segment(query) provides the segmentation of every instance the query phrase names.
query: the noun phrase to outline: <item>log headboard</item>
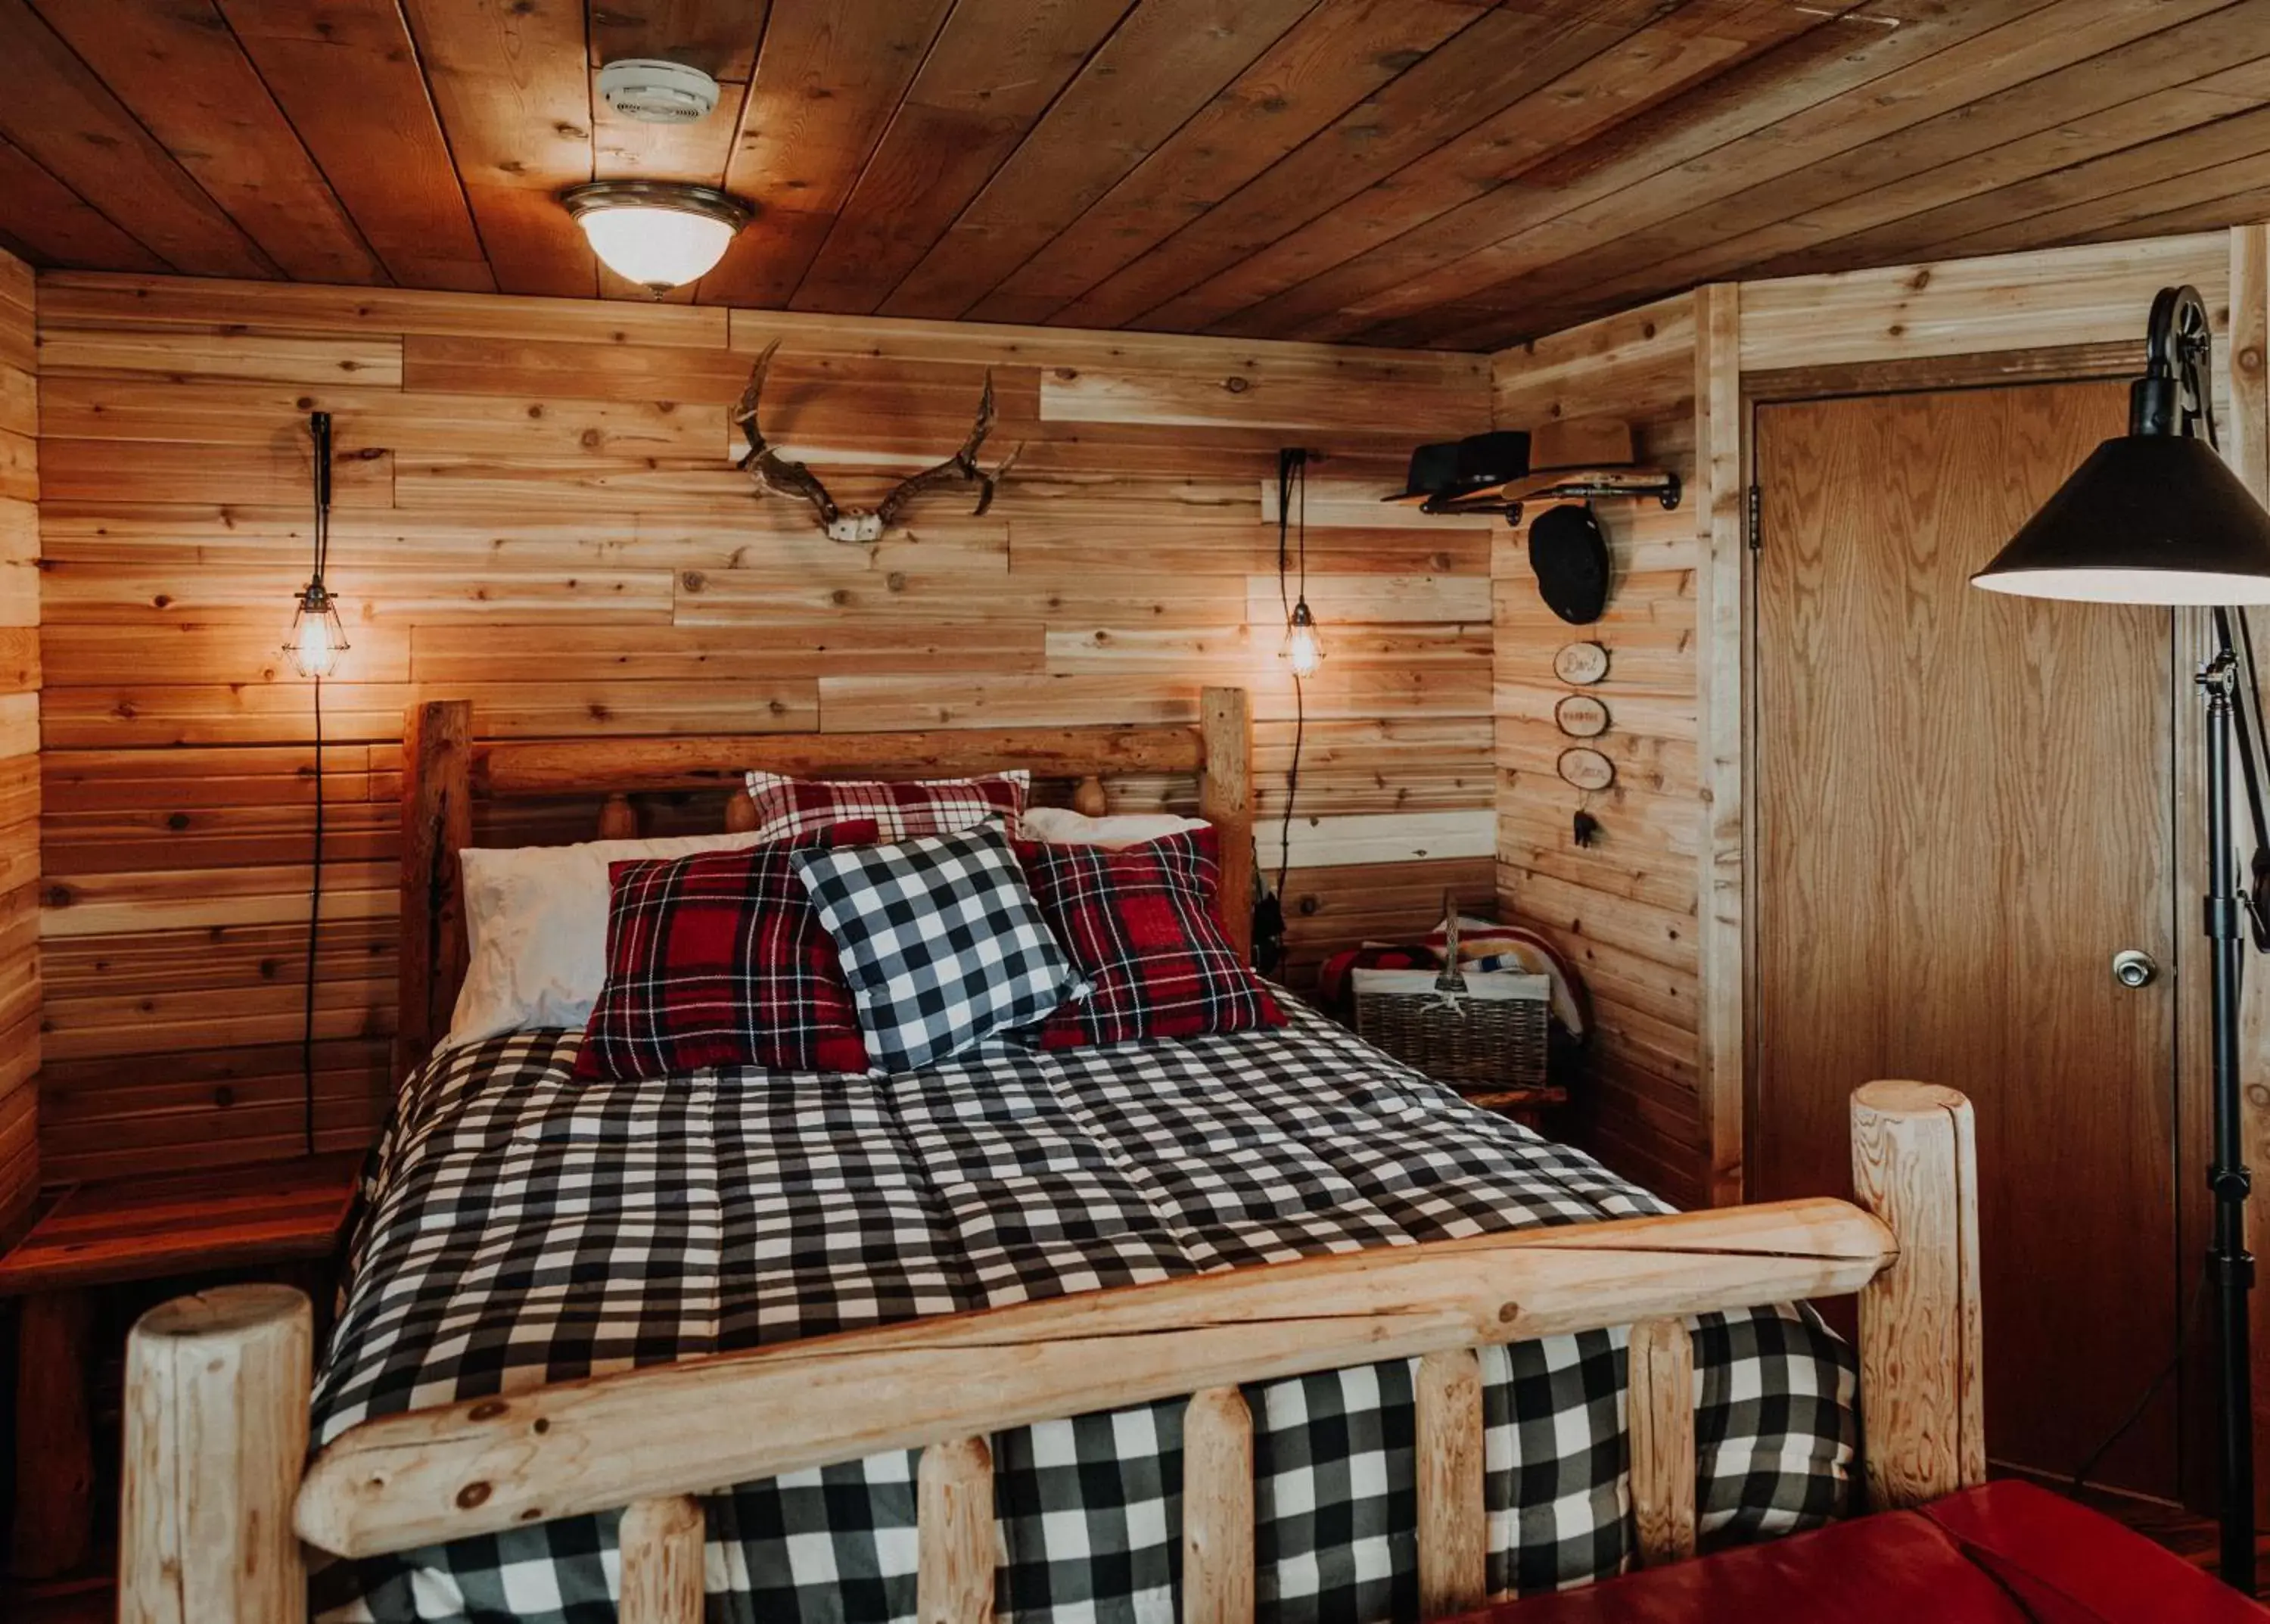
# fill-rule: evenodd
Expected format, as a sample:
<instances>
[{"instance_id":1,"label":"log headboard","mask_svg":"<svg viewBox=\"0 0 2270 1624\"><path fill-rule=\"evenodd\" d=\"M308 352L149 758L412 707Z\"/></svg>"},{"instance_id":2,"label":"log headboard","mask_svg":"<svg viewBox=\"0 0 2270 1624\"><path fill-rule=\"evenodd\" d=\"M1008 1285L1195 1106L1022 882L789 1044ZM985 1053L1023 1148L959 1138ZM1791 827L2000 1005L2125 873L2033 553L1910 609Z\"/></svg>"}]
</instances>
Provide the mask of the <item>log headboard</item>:
<instances>
[{"instance_id":1,"label":"log headboard","mask_svg":"<svg viewBox=\"0 0 2270 1624\"><path fill-rule=\"evenodd\" d=\"M741 776L752 768L808 776L936 777L1022 768L1036 778L1079 781L1082 810L1099 810L1102 780L1125 774L1196 773L1201 814L1220 831L1224 924L1243 955L1251 951L1249 900L1253 880L1250 707L1243 688L1204 689L1196 724L940 730L890 733L692 735L478 740L470 701L434 699L412 705L405 715L403 760L398 1025L395 1052L397 1079L421 1061L447 1028L467 967L467 945L457 854L472 844L472 806L477 800L589 795L606 796L599 834L627 836L635 827L627 797L637 793L731 789L726 827L754 827Z\"/></svg>"}]
</instances>

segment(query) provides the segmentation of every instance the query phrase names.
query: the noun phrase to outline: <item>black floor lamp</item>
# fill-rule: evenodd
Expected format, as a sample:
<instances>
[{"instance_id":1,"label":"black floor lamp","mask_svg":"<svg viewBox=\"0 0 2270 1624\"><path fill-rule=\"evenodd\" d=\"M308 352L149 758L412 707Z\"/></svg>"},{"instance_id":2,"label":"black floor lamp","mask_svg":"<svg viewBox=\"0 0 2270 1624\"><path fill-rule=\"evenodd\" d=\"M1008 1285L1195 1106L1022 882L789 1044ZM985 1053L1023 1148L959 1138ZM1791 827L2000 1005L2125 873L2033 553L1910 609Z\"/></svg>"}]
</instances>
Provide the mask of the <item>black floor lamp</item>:
<instances>
[{"instance_id":1,"label":"black floor lamp","mask_svg":"<svg viewBox=\"0 0 2270 1624\"><path fill-rule=\"evenodd\" d=\"M2215 1301L2220 1405L2220 1571L2225 1582L2251 1596L2255 1579L2251 1390L2247 1310L2254 1263L2244 1246L2244 1211L2251 1183L2240 1138L2239 990L2242 971L2242 913L2251 913L2258 946L2270 948L2261 902L2270 901L2270 838L2259 780L2265 760L2247 629L2229 606L2270 604L2270 514L2222 461L2214 445L2209 322L2199 293L2188 286L2162 290L2149 315L2148 374L2132 386L2130 433L2103 443L1972 582L2004 593L2067 600L2214 608L2215 649L2196 679L2206 706L2209 876L2203 917L2212 947L2214 1238L2207 1260ZM2237 888L2229 762L2234 713L2256 842L2253 897L2243 902Z\"/></svg>"}]
</instances>

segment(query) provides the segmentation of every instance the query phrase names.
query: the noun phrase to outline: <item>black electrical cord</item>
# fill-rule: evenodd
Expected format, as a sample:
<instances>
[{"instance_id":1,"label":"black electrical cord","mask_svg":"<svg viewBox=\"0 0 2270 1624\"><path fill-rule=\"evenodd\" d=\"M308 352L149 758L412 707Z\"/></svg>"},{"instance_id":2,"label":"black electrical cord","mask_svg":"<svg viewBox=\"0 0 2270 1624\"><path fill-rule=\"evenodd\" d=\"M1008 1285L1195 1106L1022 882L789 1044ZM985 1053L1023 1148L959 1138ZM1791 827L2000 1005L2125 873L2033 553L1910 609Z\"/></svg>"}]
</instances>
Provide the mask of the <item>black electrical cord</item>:
<instances>
[{"instance_id":1,"label":"black electrical cord","mask_svg":"<svg viewBox=\"0 0 2270 1624\"><path fill-rule=\"evenodd\" d=\"M1305 605L1306 564L1305 519L1307 450L1291 448L1280 452L1279 482L1279 539L1278 570L1281 608L1288 627L1294 612L1287 590L1288 560L1288 535L1294 506L1294 476L1298 472L1298 546L1299 601ZM1281 900L1289 870L1289 835L1294 819L1305 730L1304 679L1296 670L1292 674L1295 711L1295 726L1280 823L1280 856L1275 888Z\"/></svg>"},{"instance_id":2,"label":"black electrical cord","mask_svg":"<svg viewBox=\"0 0 2270 1624\"><path fill-rule=\"evenodd\" d=\"M315 1074L316 993L325 830L323 709L323 679L314 678L314 826L303 1013L302 1058L303 1083L303 1135L306 1153L313 1156L316 1150Z\"/></svg>"},{"instance_id":3,"label":"black electrical cord","mask_svg":"<svg viewBox=\"0 0 2270 1624\"><path fill-rule=\"evenodd\" d=\"M2086 1488L2088 1481L2103 1458L2134 1426L2181 1367L2212 1272L2205 1261L2184 1313L2177 1324L2175 1344L2169 1361L2148 1383L2130 1411L2084 1458L2069 1479L2072 1490L2077 1494Z\"/></svg>"},{"instance_id":4,"label":"black electrical cord","mask_svg":"<svg viewBox=\"0 0 2270 1624\"><path fill-rule=\"evenodd\" d=\"M303 1082L303 1141L305 1152L312 1156L316 1151L315 1058L317 983L325 835L323 703L323 678L319 671L313 676L314 819L301 1050ZM311 537L314 567L310 590L322 589L328 562L331 441L330 414L317 412L309 417L315 461L313 483L314 508Z\"/></svg>"}]
</instances>

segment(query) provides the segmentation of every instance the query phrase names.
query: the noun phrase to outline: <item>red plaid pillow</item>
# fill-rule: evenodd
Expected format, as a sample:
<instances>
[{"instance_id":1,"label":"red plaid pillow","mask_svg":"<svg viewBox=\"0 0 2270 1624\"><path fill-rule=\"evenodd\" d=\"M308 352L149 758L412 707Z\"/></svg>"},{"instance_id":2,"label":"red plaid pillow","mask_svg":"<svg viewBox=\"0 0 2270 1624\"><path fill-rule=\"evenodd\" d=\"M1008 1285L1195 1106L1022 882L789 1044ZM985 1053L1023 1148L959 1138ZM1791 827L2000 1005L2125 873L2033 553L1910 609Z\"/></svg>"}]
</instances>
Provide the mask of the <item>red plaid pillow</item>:
<instances>
[{"instance_id":1,"label":"red plaid pillow","mask_svg":"<svg viewBox=\"0 0 2270 1624\"><path fill-rule=\"evenodd\" d=\"M1022 770L974 778L901 782L802 780L761 771L749 771L746 782L757 813L756 833L765 841L807 839L825 834L832 826L850 821L872 822L877 832L871 839L886 844L919 837L960 834L997 819L1014 836L1029 786L1029 775Z\"/></svg>"},{"instance_id":2,"label":"red plaid pillow","mask_svg":"<svg viewBox=\"0 0 2270 1624\"><path fill-rule=\"evenodd\" d=\"M836 946L817 918L790 859L797 843L782 842L612 864L606 981L591 1014L574 1075L583 1079L652 1078L719 1064L753 1064L777 1070L866 1072L870 1067L853 1001L838 966ZM835 830L847 844L874 839L871 824Z\"/></svg>"},{"instance_id":3,"label":"red plaid pillow","mask_svg":"<svg viewBox=\"0 0 2270 1624\"><path fill-rule=\"evenodd\" d=\"M1040 1028L1041 1047L1053 1049L1231 1032L1286 1024L1286 1017L1258 978L1243 964L1219 922L1215 903L1220 884L1217 830L1208 827L1121 848L1020 842L1018 852L1042 912L1093 990L1087 998L1062 1005Z\"/></svg>"}]
</instances>

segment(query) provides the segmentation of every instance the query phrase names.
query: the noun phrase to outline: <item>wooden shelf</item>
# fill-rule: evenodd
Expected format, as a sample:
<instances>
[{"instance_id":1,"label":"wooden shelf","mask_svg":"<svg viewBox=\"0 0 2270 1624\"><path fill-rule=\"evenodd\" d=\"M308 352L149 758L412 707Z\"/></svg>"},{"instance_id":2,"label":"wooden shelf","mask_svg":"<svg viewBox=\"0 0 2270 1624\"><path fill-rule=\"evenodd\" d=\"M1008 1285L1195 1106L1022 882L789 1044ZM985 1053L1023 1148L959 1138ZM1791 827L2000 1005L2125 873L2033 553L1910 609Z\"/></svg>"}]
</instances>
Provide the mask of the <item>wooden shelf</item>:
<instances>
[{"instance_id":1,"label":"wooden shelf","mask_svg":"<svg viewBox=\"0 0 2270 1624\"><path fill-rule=\"evenodd\" d=\"M87 1287L222 1269L323 1258L334 1250L352 1205L363 1153L350 1152L193 1174L80 1184L67 1188L45 1208L25 1237L0 1260L0 1296Z\"/></svg>"},{"instance_id":2,"label":"wooden shelf","mask_svg":"<svg viewBox=\"0 0 2270 1624\"><path fill-rule=\"evenodd\" d=\"M1487 1109L1542 1109L1564 1105L1568 1099L1567 1088L1557 1086L1460 1091L1461 1098L1467 1103Z\"/></svg>"}]
</instances>

